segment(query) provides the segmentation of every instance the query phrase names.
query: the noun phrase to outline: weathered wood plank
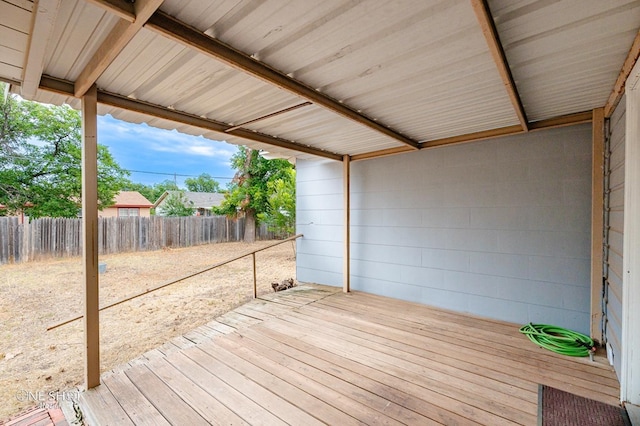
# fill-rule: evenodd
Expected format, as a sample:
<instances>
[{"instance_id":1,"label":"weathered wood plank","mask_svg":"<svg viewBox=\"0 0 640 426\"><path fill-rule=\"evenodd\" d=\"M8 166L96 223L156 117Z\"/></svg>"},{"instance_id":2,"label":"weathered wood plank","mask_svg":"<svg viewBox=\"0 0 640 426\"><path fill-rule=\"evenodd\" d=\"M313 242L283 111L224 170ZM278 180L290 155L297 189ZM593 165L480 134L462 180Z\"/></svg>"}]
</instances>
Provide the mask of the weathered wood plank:
<instances>
[{"instance_id":1,"label":"weathered wood plank","mask_svg":"<svg viewBox=\"0 0 640 426\"><path fill-rule=\"evenodd\" d=\"M120 405L126 412L134 424L144 424L171 425L162 415L146 398L131 381L126 375L121 373L107 376L102 378L104 387L105 385L115 397ZM97 411L93 406L92 411Z\"/></svg>"},{"instance_id":2,"label":"weathered wood plank","mask_svg":"<svg viewBox=\"0 0 640 426\"><path fill-rule=\"evenodd\" d=\"M287 387L282 382L296 389L304 389L305 393L313 396L310 408L314 414L329 424L352 424L362 421L369 423L380 423L386 417L390 417L404 424L429 424L431 420L419 414L405 409L401 406L369 391L345 381L329 375L318 369L288 356L288 354L276 351L249 339L243 339L238 336L232 336L216 344L201 348L209 353L219 352L219 345L228 350L226 357L239 357L247 361L252 369L267 371L278 379L274 384L279 392ZM302 402L302 396L292 396L288 399L297 404ZM246 374L252 373L241 366L236 368Z\"/></svg>"},{"instance_id":3,"label":"weathered wood plank","mask_svg":"<svg viewBox=\"0 0 640 426\"><path fill-rule=\"evenodd\" d=\"M469 419L484 424L530 424L535 423L535 416L515 410L501 402L487 397L488 390L473 393L464 388L457 388L449 384L449 380L442 381L432 377L417 366L396 357L388 357L354 344L333 338L322 331L318 332L318 326L312 336L307 332L309 328L289 323L286 329L287 334L312 345L368 367L385 373L390 376L403 380L406 386L412 385L420 388L429 399L443 408L464 405L469 413ZM281 320L272 320L261 325L272 330L277 330L282 328Z\"/></svg>"},{"instance_id":4,"label":"weathered wood plank","mask_svg":"<svg viewBox=\"0 0 640 426\"><path fill-rule=\"evenodd\" d=\"M91 416L86 420L91 424L109 426L130 425L134 424L107 387L104 384L97 387L81 393L79 402L81 407L91 406L92 410L83 410Z\"/></svg>"},{"instance_id":5,"label":"weathered wood plank","mask_svg":"<svg viewBox=\"0 0 640 426\"><path fill-rule=\"evenodd\" d=\"M161 403L170 408L170 396L182 400L178 412L196 413L210 423L231 423L240 419L248 424L309 424L317 421L332 424L535 424L538 384L542 383L617 406L619 387L610 367L558 355L534 348L517 330L518 325L471 316L357 292L344 295L337 289L303 285L295 289L305 295L300 298L290 290L255 300L187 334L170 342L103 377L103 381L135 424L141 409L146 412ZM84 404L91 409L108 409L99 402ZM133 389L117 389L117 383ZM162 412L168 421L171 414Z\"/></svg>"},{"instance_id":6,"label":"weathered wood plank","mask_svg":"<svg viewBox=\"0 0 640 426\"><path fill-rule=\"evenodd\" d=\"M226 356L215 357L217 350L207 351L203 350L201 345L197 349L186 351L185 355L204 367L210 372L240 392L247 397L254 401L260 401L260 405L271 413L289 424L312 425L320 425L322 423L281 396L280 390L274 388L273 392L255 382L245 375L240 373L229 366L224 362L230 362Z\"/></svg>"},{"instance_id":7,"label":"weathered wood plank","mask_svg":"<svg viewBox=\"0 0 640 426\"><path fill-rule=\"evenodd\" d=\"M125 371L127 376L143 394L171 424L183 425L206 425L209 423L189 405L185 402L158 377L144 365L142 365L138 368L132 368Z\"/></svg>"},{"instance_id":8,"label":"weathered wood plank","mask_svg":"<svg viewBox=\"0 0 640 426\"><path fill-rule=\"evenodd\" d=\"M165 359L160 360L154 360L148 367L181 398L192 407L204 418L209 422L213 424L224 425L244 425L248 424L240 417L216 399L209 393L182 374L170 363Z\"/></svg>"},{"instance_id":9,"label":"weathered wood plank","mask_svg":"<svg viewBox=\"0 0 640 426\"><path fill-rule=\"evenodd\" d=\"M422 389L395 377L352 361L280 332L263 328L257 329L243 330L243 337L259 342L268 348L273 348L287 355L277 359L281 364L291 368L290 359L295 359L324 371L327 375L340 378L407 408L441 424L480 424L455 412L464 412L468 409L462 405L455 407L451 410L442 407L441 401ZM268 357L271 351L262 351Z\"/></svg>"},{"instance_id":10,"label":"weathered wood plank","mask_svg":"<svg viewBox=\"0 0 640 426\"><path fill-rule=\"evenodd\" d=\"M167 357L167 361L171 363L173 366L197 385L205 390L223 404L239 416L245 421L253 425L285 425L286 423L266 410L260 405L227 384L216 376L181 352Z\"/></svg>"}]
</instances>

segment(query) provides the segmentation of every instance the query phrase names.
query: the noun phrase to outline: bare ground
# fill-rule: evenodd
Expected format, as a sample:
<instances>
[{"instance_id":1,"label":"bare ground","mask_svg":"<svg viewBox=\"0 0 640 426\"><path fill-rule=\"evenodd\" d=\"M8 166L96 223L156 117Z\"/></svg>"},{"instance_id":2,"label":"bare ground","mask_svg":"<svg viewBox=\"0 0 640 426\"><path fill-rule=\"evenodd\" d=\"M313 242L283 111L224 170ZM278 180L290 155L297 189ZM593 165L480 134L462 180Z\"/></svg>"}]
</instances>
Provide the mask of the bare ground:
<instances>
[{"instance_id":1,"label":"bare ground","mask_svg":"<svg viewBox=\"0 0 640 426\"><path fill-rule=\"evenodd\" d=\"M34 401L20 401L25 392L47 392L69 389L81 384L84 370L82 320L47 332L46 327L83 313L83 287L81 258L73 258L0 266L0 405L0 421L34 405ZM252 262L251 256L101 312L100 326L102 371L110 370L171 339L203 324L247 301L252 297ZM199 270L215 263L272 243L258 242L251 245L240 243L224 243L154 252L130 253L101 256L100 262L107 262L107 272L100 275L100 301L104 305L162 283ZM272 282L295 277L295 253L293 243L287 242L256 254L259 294L270 292Z\"/></svg>"}]
</instances>

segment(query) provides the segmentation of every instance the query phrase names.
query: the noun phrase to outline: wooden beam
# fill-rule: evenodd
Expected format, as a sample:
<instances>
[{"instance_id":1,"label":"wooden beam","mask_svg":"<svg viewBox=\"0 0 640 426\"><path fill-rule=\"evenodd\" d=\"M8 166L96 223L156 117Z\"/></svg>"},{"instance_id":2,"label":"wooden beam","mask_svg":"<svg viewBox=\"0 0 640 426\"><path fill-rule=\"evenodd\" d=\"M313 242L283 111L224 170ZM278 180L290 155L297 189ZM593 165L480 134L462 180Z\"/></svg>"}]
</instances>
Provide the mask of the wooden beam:
<instances>
[{"instance_id":1,"label":"wooden beam","mask_svg":"<svg viewBox=\"0 0 640 426\"><path fill-rule=\"evenodd\" d=\"M123 109L137 112L147 115L197 127L222 133L227 133L245 139L313 155L338 161L342 161L342 155L322 150L291 141L244 129L227 130L233 127L224 123L152 104L103 91L98 91L98 102L104 104ZM74 96L73 83L43 75L40 86L41 89L55 92L63 95Z\"/></svg>"},{"instance_id":2,"label":"wooden beam","mask_svg":"<svg viewBox=\"0 0 640 426\"><path fill-rule=\"evenodd\" d=\"M350 223L350 164L351 160L349 156L345 155L343 158L343 211L344 217L343 242L344 246L343 251L343 292L348 293L350 292Z\"/></svg>"},{"instance_id":3,"label":"wooden beam","mask_svg":"<svg viewBox=\"0 0 640 426\"><path fill-rule=\"evenodd\" d=\"M488 4L486 0L471 0L473 8L494 61L519 121L523 131L528 131L528 121L514 80L503 48Z\"/></svg>"},{"instance_id":4,"label":"wooden beam","mask_svg":"<svg viewBox=\"0 0 640 426\"><path fill-rule=\"evenodd\" d=\"M553 128L562 127L579 124L589 123L592 121L593 115L592 111L585 111L579 113L571 114L552 118L529 123L530 130L541 130Z\"/></svg>"},{"instance_id":5,"label":"wooden beam","mask_svg":"<svg viewBox=\"0 0 640 426\"><path fill-rule=\"evenodd\" d=\"M46 49L56 18L60 4L60 0L39 0L34 3L34 10L32 24L29 39L28 53L25 61L21 89L21 96L30 100L35 97L44 67L44 60Z\"/></svg>"},{"instance_id":6,"label":"wooden beam","mask_svg":"<svg viewBox=\"0 0 640 426\"><path fill-rule=\"evenodd\" d=\"M233 126L226 130L225 132L229 132L246 126L246 125L254 123L274 117L283 114L287 113L306 106L312 105L312 102L305 102L286 108L252 119Z\"/></svg>"},{"instance_id":7,"label":"wooden beam","mask_svg":"<svg viewBox=\"0 0 640 426\"><path fill-rule=\"evenodd\" d=\"M85 311L84 318L85 364L85 380L86 388L90 389L100 384L99 313L98 249L98 208L97 185L97 90L94 84L82 98L82 217L83 239L83 263Z\"/></svg>"},{"instance_id":8,"label":"wooden beam","mask_svg":"<svg viewBox=\"0 0 640 426\"><path fill-rule=\"evenodd\" d=\"M524 132L519 125L505 127L445 138L422 142L421 149L427 149L441 146L472 142L510 135L520 134ZM592 122L592 111L578 113L542 120L530 123L529 130L534 131L580 124ZM351 156L352 161L357 161L405 153L410 151L404 147L393 148Z\"/></svg>"},{"instance_id":9,"label":"wooden beam","mask_svg":"<svg viewBox=\"0 0 640 426\"><path fill-rule=\"evenodd\" d=\"M591 231L591 313L590 336L599 342L603 342L601 322L602 318L603 253L604 199L604 108L593 109L592 134L592 178Z\"/></svg>"},{"instance_id":10,"label":"wooden beam","mask_svg":"<svg viewBox=\"0 0 640 426\"><path fill-rule=\"evenodd\" d=\"M95 83L102 74L124 48L133 38L161 4L163 0L138 0L134 3L135 19L132 23L124 19L120 19L89 61L75 82L75 88L74 92L76 97L81 97L91 85Z\"/></svg>"},{"instance_id":11,"label":"wooden beam","mask_svg":"<svg viewBox=\"0 0 640 426\"><path fill-rule=\"evenodd\" d=\"M367 153L359 154L351 156L351 161L357 161L364 160L372 158L377 158L381 157L394 155L409 152L413 152L413 150L405 146L400 146L402 147L383 149L385 150L380 150Z\"/></svg>"},{"instance_id":12,"label":"wooden beam","mask_svg":"<svg viewBox=\"0 0 640 426\"><path fill-rule=\"evenodd\" d=\"M638 31L614 85L614 87L605 105L604 110L605 118L610 118L623 95L625 90L625 84L629 74L635 65L640 55L640 31Z\"/></svg>"},{"instance_id":13,"label":"wooden beam","mask_svg":"<svg viewBox=\"0 0 640 426\"><path fill-rule=\"evenodd\" d=\"M129 22L134 22L136 18L136 14L134 8L134 2L125 1L121 0L84 0L85 2L90 3L107 11L118 16L120 18L125 20Z\"/></svg>"},{"instance_id":14,"label":"wooden beam","mask_svg":"<svg viewBox=\"0 0 640 426\"><path fill-rule=\"evenodd\" d=\"M498 137L523 133L521 126L517 125L477 132L469 134L445 138L424 142L422 145L423 148L431 148L440 146L456 144L482 140Z\"/></svg>"},{"instance_id":15,"label":"wooden beam","mask_svg":"<svg viewBox=\"0 0 640 426\"><path fill-rule=\"evenodd\" d=\"M401 134L390 128L366 116L330 97L304 84L234 48L158 10L149 20L145 26L150 29L186 46L200 52L259 79L288 91L307 100L330 110L340 115L394 139L415 149L419 147L418 142Z\"/></svg>"}]
</instances>

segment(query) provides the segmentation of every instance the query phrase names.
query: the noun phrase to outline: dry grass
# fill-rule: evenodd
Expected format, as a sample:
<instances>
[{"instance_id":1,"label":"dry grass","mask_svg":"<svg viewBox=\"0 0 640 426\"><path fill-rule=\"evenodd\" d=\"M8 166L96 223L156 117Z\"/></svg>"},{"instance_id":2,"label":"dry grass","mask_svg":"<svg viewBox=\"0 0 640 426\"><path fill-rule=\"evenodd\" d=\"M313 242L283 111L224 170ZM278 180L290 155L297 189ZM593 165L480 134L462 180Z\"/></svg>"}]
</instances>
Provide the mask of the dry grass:
<instances>
[{"instance_id":1,"label":"dry grass","mask_svg":"<svg viewBox=\"0 0 640 426\"><path fill-rule=\"evenodd\" d=\"M48 332L48 326L83 313L83 288L81 258L0 266L0 375L0 419L7 418L35 402L20 402L16 396L20 392L47 392L72 388L82 382L84 370L82 320ZM249 300L252 296L252 265L250 256L240 260L105 311L101 313L101 360L103 372L126 362L178 335L197 327ZM240 243L226 243L156 252L103 255L99 261L107 263L107 272L100 276L101 306L161 283L204 268L215 263L266 245L272 242L258 242L251 245ZM256 254L259 295L271 291L271 282L295 276L295 256L293 243L289 242Z\"/></svg>"}]
</instances>

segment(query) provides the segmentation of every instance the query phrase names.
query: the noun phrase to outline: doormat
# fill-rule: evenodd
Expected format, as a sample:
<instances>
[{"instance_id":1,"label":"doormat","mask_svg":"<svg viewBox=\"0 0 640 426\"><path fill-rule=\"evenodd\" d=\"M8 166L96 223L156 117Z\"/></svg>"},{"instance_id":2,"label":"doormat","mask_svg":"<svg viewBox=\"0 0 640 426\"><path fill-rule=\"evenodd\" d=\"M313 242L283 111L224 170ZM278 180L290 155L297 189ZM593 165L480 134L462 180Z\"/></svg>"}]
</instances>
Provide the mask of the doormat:
<instances>
[{"instance_id":1,"label":"doormat","mask_svg":"<svg viewBox=\"0 0 640 426\"><path fill-rule=\"evenodd\" d=\"M614 406L579 396L544 385L539 385L538 400L538 426L588 426L631 426L629 418L625 409L619 406Z\"/></svg>"}]
</instances>

